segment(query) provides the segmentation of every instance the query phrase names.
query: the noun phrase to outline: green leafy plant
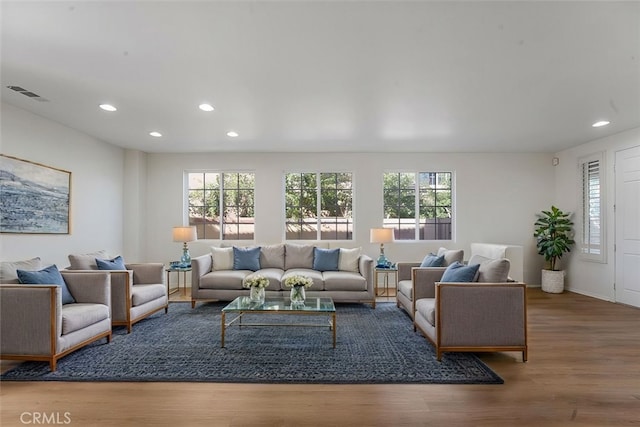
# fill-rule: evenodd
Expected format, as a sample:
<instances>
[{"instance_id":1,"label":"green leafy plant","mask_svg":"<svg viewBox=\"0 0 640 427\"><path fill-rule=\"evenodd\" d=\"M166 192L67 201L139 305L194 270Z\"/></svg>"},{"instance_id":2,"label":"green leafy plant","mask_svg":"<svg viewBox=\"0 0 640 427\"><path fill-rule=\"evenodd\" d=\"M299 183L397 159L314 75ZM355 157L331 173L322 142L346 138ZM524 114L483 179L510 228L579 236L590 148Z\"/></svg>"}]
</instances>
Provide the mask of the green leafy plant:
<instances>
[{"instance_id":1,"label":"green leafy plant","mask_svg":"<svg viewBox=\"0 0 640 427\"><path fill-rule=\"evenodd\" d=\"M553 205L550 211L543 211L538 214L538 218L534 225L535 227L534 236L537 240L538 254L543 255L545 259L549 264L551 270L557 271L558 260L562 257L565 252L570 252L570 248L576 242L571 238L573 223L570 218L571 213L566 213L557 208Z\"/></svg>"}]
</instances>

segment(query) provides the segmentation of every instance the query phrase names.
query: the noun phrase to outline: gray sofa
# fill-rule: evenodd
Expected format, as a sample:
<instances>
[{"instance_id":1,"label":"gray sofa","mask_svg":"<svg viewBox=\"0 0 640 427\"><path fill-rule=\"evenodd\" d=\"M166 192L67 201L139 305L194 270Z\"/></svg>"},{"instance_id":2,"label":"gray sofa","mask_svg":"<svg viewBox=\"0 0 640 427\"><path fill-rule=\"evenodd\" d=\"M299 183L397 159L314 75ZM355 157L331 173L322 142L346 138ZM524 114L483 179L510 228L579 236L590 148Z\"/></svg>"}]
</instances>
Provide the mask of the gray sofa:
<instances>
[{"instance_id":1,"label":"gray sofa","mask_svg":"<svg viewBox=\"0 0 640 427\"><path fill-rule=\"evenodd\" d=\"M332 267L328 270L324 268L318 269L322 249L312 245L277 244L252 247L248 249L259 248L259 258L249 265L242 265L237 256L244 248L228 247L224 248L211 247L211 253L192 258L191 302L194 308L197 301L212 300L230 301L239 296L248 295L249 291L243 287L243 280L254 275L262 275L270 281L266 290L266 297L281 296L288 296L289 289L284 286L284 280L291 275L304 275L313 279L313 286L306 290L307 297L330 297L336 302L351 302L370 303L375 309L375 296L372 271L373 259L366 255L360 253L360 249L337 248L339 252L337 268Z\"/></svg>"}]
</instances>

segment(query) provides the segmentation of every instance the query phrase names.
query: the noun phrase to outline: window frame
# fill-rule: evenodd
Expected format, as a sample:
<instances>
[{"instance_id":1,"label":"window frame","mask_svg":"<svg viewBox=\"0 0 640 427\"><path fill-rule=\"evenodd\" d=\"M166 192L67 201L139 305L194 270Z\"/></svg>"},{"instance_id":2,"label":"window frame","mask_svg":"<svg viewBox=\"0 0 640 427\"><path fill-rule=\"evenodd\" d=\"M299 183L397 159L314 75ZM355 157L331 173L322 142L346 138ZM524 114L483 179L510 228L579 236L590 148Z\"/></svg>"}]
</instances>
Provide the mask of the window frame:
<instances>
[{"instance_id":1,"label":"window frame","mask_svg":"<svg viewBox=\"0 0 640 427\"><path fill-rule=\"evenodd\" d=\"M405 170L388 170L383 172L382 183L382 222L386 228L390 222L385 218L385 209L387 206L385 198L385 174L393 174L397 175L408 174L414 175L413 182L413 192L414 204L412 208L414 213L414 223L415 225L414 234L413 239L399 238L399 233L398 225L401 221L401 218L397 218L398 222L394 228L395 242L454 242L456 238L456 205L455 198L456 176L455 171L451 170L410 171ZM420 215L423 208L438 208L437 201L437 189L434 195L434 206L422 206L420 202L422 194L425 192L421 185L420 179L422 175L430 175L433 174L436 176L436 186L437 184L437 174L450 174L450 185L448 189L450 193L450 237L443 239L423 239L420 237L426 234L426 229L421 234L421 226L422 224ZM399 184L398 189L399 194L403 189Z\"/></svg>"},{"instance_id":2,"label":"window frame","mask_svg":"<svg viewBox=\"0 0 640 427\"><path fill-rule=\"evenodd\" d=\"M256 232L255 199L256 175L255 171L251 170L185 170L183 174L183 185L184 203L183 214L188 225L196 226L199 240L243 241L246 240L254 240ZM190 191L195 189L190 188L190 174L200 174L204 176L206 174L215 174L219 176L218 201L217 212L219 213L218 232L218 236L208 236L204 230L204 236L200 236L200 231L203 226L199 223L191 223L191 218L190 211L191 205L189 195ZM239 175L241 174L253 175L253 187L250 189L239 187L239 183L227 191L235 190L239 192L248 190L252 192L252 210L254 214L253 228L250 237L241 238L239 217L237 222L229 222L225 221L224 211L227 206L226 202L225 187L225 175ZM236 228L235 238L224 238L230 233L224 233L227 225Z\"/></svg>"},{"instance_id":3,"label":"window frame","mask_svg":"<svg viewBox=\"0 0 640 427\"><path fill-rule=\"evenodd\" d=\"M354 241L355 221L354 203L355 197L355 173L351 171L333 171L329 172L319 171L284 171L282 176L283 184L283 212L284 224L283 237L284 241ZM288 198L287 175L315 175L315 216L310 218L315 218L314 228L315 226L315 238L305 239L300 236L301 232L298 232L298 236L293 238L288 237L288 226L295 223L289 221L288 209L292 208L288 203ZM322 186L322 175L350 175L350 201L351 213L350 217L343 217L347 220L345 224L347 228L344 232L348 236L345 238L339 238L338 221L336 220L335 230L330 233L335 233L336 237L331 239L326 237L327 232L322 229L323 224L327 224L327 221L323 221L322 212L323 208L322 203L323 192L330 191L340 191L338 187L326 188ZM303 224L303 217L297 224ZM303 187L300 189L307 188L314 188L312 187Z\"/></svg>"},{"instance_id":4,"label":"window frame","mask_svg":"<svg viewBox=\"0 0 640 427\"><path fill-rule=\"evenodd\" d=\"M584 156L579 158L577 167L579 191L577 193L580 216L577 222L578 240L577 238L579 256L582 260L591 262L606 263L607 260L606 241L607 243L605 198L606 194L606 181L605 152L599 152ZM591 184L588 179L589 173L589 164L597 162L598 196L597 195L598 212L597 216L591 214L591 210L586 208L595 197L589 197ZM598 222L599 226L599 243L596 244L592 242L593 235L591 226L594 222Z\"/></svg>"}]
</instances>

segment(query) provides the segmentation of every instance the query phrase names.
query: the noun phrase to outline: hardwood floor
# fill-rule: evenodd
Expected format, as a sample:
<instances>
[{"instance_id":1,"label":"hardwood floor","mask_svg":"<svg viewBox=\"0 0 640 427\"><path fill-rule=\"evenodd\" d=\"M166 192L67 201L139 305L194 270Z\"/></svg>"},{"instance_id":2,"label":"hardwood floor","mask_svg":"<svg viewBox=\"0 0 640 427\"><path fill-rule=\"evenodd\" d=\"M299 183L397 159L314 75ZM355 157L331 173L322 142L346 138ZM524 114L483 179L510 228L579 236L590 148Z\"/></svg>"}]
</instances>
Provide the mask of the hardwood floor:
<instances>
[{"instance_id":1,"label":"hardwood floor","mask_svg":"<svg viewBox=\"0 0 640 427\"><path fill-rule=\"evenodd\" d=\"M546 294L537 289L528 289L529 361L522 364L519 353L484 354L481 358L506 380L503 385L266 385L191 383L113 383L5 382L0 385L1 413L0 424L4 427L28 424L48 424L34 419L80 426L456 426L617 426L640 425L640 309L607 302L572 293ZM380 302L394 299L381 296Z\"/></svg>"}]
</instances>

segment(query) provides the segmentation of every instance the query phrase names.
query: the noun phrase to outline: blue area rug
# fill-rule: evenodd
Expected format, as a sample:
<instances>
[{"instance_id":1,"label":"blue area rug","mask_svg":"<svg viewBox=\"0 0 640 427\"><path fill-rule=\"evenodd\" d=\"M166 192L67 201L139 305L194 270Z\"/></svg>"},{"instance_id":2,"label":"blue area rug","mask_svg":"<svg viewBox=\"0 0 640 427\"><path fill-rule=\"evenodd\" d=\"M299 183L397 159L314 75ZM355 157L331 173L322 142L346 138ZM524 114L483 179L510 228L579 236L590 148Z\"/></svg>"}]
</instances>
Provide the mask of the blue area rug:
<instances>
[{"instance_id":1,"label":"blue area rug","mask_svg":"<svg viewBox=\"0 0 640 427\"><path fill-rule=\"evenodd\" d=\"M132 334L126 334L125 328L115 328L111 344L102 339L59 360L57 371L51 373L46 362L26 362L2 375L1 381L124 381L258 383L395 384L502 384L503 380L472 353L445 353L441 362L437 362L432 345L418 333L414 332L410 318L393 303L380 303L375 309L363 304L337 304L337 347L332 348L332 335L329 328L283 327L228 327L225 339L225 348L220 348L220 309L226 304L218 303L199 304L193 310L188 303L171 303L168 314L158 313L134 325ZM254 321L291 322L291 315L255 318ZM306 316L305 322L327 322L326 317Z\"/></svg>"}]
</instances>

